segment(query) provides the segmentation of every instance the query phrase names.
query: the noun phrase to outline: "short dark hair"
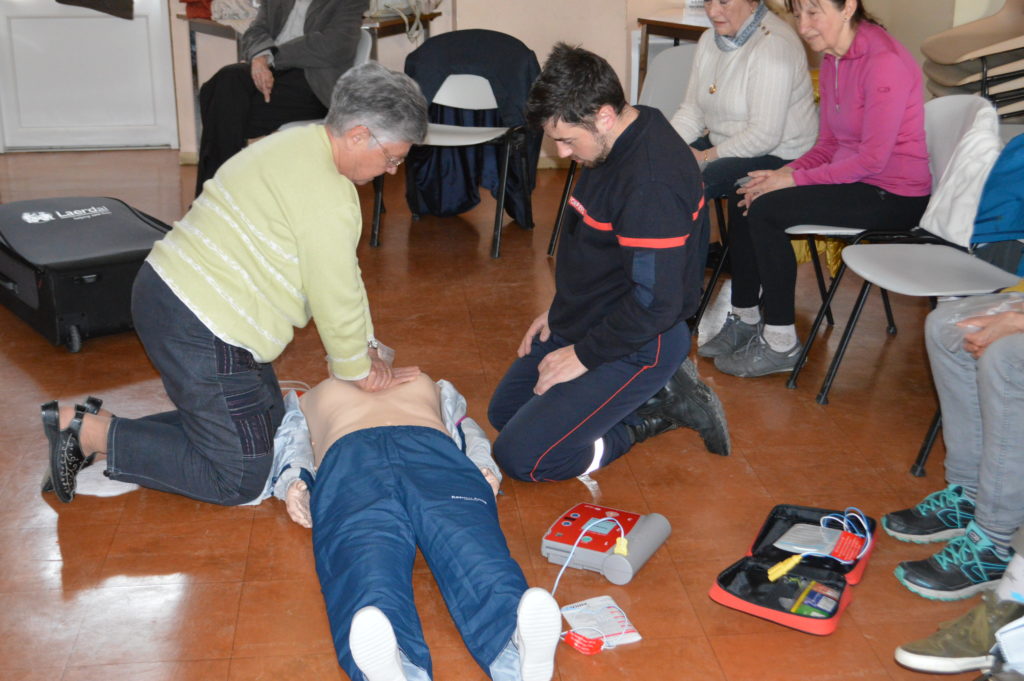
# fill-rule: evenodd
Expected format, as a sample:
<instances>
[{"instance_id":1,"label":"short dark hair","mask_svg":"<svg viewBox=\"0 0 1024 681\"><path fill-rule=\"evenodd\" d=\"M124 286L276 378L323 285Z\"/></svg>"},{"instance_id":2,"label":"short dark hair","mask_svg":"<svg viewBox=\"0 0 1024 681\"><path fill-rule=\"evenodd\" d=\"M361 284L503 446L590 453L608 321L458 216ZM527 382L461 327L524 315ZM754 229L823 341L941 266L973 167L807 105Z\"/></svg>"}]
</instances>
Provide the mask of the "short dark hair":
<instances>
[{"instance_id":1,"label":"short dark hair","mask_svg":"<svg viewBox=\"0 0 1024 681\"><path fill-rule=\"evenodd\" d=\"M532 127L541 128L548 121L560 121L594 130L593 117L602 106L611 105L618 114L626 105L624 93L616 73L605 59L580 47L573 47L561 42L556 44L546 61L540 75L533 85L527 103L527 121Z\"/></svg>"}]
</instances>

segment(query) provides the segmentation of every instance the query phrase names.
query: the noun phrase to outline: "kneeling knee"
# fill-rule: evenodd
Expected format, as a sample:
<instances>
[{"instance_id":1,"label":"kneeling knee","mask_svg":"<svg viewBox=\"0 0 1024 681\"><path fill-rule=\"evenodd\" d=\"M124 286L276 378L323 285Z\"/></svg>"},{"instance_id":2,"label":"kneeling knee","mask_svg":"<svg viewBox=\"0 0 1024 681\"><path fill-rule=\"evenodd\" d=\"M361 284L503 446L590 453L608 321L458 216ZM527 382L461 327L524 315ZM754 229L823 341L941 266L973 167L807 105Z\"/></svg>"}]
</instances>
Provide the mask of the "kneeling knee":
<instances>
[{"instance_id":1,"label":"kneeling knee","mask_svg":"<svg viewBox=\"0 0 1024 681\"><path fill-rule=\"evenodd\" d=\"M535 459L522 456L523 448L507 438L503 439L500 434L494 445L494 455L497 462L505 474L514 479L524 481L534 481L533 472L535 465Z\"/></svg>"}]
</instances>

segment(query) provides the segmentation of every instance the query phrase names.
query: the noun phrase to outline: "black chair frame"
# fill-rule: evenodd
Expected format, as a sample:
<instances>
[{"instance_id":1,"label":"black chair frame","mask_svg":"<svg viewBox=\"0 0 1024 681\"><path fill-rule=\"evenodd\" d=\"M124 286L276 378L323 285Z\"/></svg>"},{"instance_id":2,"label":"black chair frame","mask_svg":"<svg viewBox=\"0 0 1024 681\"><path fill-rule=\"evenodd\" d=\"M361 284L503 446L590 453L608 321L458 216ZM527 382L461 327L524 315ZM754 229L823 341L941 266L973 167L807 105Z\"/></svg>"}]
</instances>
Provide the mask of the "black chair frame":
<instances>
[{"instance_id":1,"label":"black chair frame","mask_svg":"<svg viewBox=\"0 0 1024 681\"><path fill-rule=\"evenodd\" d=\"M527 162L525 153L526 135L526 126L518 126L509 129L505 134L485 144L501 144L499 189L496 201L496 211L492 237L491 258L500 257L501 235L504 218L504 208L510 163L513 151L522 152L517 154L522 170L521 177L527 177ZM374 249L380 245L380 225L383 209L383 187L384 175L374 179L375 199L370 244ZM529 224L521 226L527 229L533 229L532 202L528 194L527 199L527 212ZM414 215L413 219L419 219L419 215Z\"/></svg>"}]
</instances>

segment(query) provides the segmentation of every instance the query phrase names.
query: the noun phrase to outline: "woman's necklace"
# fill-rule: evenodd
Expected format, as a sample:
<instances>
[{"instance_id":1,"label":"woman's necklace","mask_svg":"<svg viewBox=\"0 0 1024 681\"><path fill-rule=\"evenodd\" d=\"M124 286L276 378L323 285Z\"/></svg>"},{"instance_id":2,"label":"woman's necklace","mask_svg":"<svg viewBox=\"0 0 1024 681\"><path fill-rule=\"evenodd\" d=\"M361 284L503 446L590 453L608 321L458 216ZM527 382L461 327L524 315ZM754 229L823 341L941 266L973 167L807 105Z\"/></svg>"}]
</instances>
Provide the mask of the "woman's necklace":
<instances>
[{"instance_id":1,"label":"woman's necklace","mask_svg":"<svg viewBox=\"0 0 1024 681\"><path fill-rule=\"evenodd\" d=\"M715 65L714 78L711 84L708 89L709 94L714 95L718 91L717 84L719 78L720 70L725 57Z\"/></svg>"},{"instance_id":2,"label":"woman's necklace","mask_svg":"<svg viewBox=\"0 0 1024 681\"><path fill-rule=\"evenodd\" d=\"M721 60L718 64L716 64L713 82L711 84L708 89L709 94L714 95L718 90L717 85L718 79L719 81L720 70L722 66ZM770 35L770 31L761 23L758 27L764 35ZM723 57L729 53L727 52L723 52ZM742 48L742 43L738 46ZM742 41L746 43L746 40Z\"/></svg>"}]
</instances>

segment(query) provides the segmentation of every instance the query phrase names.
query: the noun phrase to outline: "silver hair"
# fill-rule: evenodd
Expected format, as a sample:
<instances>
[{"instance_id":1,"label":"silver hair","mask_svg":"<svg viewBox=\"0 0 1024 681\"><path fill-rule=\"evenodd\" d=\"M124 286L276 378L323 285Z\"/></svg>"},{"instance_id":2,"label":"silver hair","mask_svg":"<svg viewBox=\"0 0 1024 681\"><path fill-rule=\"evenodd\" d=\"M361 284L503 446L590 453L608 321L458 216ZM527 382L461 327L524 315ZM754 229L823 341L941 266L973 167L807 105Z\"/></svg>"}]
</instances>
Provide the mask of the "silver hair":
<instances>
[{"instance_id":1,"label":"silver hair","mask_svg":"<svg viewBox=\"0 0 1024 681\"><path fill-rule=\"evenodd\" d=\"M420 144L425 137L427 125L427 103L418 85L407 75L390 70L376 62L371 61L347 70L338 80L332 92L331 103L325 122L326 127L335 135L340 135L351 128L361 125L367 126L380 142L407 142L413 144Z\"/></svg>"}]
</instances>

